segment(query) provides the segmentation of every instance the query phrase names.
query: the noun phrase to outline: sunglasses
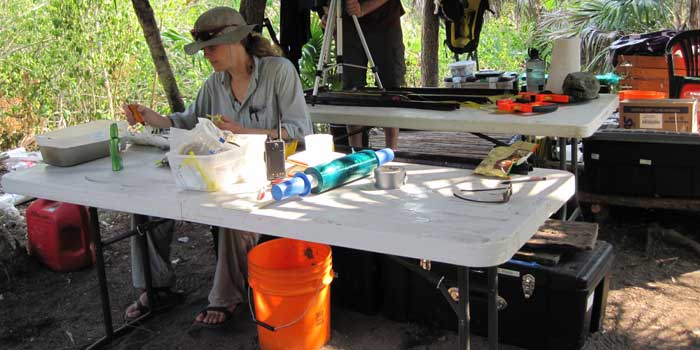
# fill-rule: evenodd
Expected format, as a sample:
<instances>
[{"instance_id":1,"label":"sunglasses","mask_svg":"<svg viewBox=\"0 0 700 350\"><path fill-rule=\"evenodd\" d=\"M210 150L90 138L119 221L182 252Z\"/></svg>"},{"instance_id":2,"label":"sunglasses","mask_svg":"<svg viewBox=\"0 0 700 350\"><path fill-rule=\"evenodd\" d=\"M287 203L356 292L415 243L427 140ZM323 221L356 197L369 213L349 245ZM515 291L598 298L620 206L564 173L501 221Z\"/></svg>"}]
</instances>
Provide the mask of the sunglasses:
<instances>
[{"instance_id":1,"label":"sunglasses","mask_svg":"<svg viewBox=\"0 0 700 350\"><path fill-rule=\"evenodd\" d=\"M506 187L502 187L483 189L473 189L469 190L461 189L453 189L453 195L458 198L467 201L482 203L507 203L510 199L512 195L512 185L508 184Z\"/></svg>"},{"instance_id":2,"label":"sunglasses","mask_svg":"<svg viewBox=\"0 0 700 350\"><path fill-rule=\"evenodd\" d=\"M235 25L226 25L224 26L218 27L204 31L197 31L193 28L190 32L192 36L195 41L207 41L218 35L222 31L226 28L228 27L237 26Z\"/></svg>"}]
</instances>

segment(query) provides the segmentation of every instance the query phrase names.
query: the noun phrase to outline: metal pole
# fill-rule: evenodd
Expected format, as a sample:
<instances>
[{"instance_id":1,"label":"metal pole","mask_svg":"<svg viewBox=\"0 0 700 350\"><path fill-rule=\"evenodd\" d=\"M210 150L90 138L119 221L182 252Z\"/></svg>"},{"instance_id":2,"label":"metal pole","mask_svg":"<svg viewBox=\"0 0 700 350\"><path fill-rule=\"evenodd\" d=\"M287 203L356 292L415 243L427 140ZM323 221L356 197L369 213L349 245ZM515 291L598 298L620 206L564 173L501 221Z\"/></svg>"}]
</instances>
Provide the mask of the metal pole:
<instances>
[{"instance_id":1,"label":"metal pole","mask_svg":"<svg viewBox=\"0 0 700 350\"><path fill-rule=\"evenodd\" d=\"M337 22L335 27L336 33L336 56L337 72L341 82L342 82L343 66L344 63L343 56L343 9L342 0L337 0L336 9Z\"/></svg>"},{"instance_id":2,"label":"metal pole","mask_svg":"<svg viewBox=\"0 0 700 350\"><path fill-rule=\"evenodd\" d=\"M498 276L497 267L490 267L487 269L488 279L488 332L489 350L499 350L499 327L497 303L498 289Z\"/></svg>"},{"instance_id":3,"label":"metal pole","mask_svg":"<svg viewBox=\"0 0 700 350\"><path fill-rule=\"evenodd\" d=\"M458 319L459 317L458 332L458 350L470 350L471 341L470 340L470 311L469 296L470 292L469 285L469 268L460 266L458 270L459 306Z\"/></svg>"},{"instance_id":4,"label":"metal pole","mask_svg":"<svg viewBox=\"0 0 700 350\"><path fill-rule=\"evenodd\" d=\"M566 143L567 139L563 137L559 137L559 146L560 168L562 170L567 170L566 167L567 152L566 151ZM565 202L560 211L560 215L562 220L567 221L567 203Z\"/></svg>"},{"instance_id":5,"label":"metal pole","mask_svg":"<svg viewBox=\"0 0 700 350\"><path fill-rule=\"evenodd\" d=\"M578 188L578 138L571 138L572 143L571 158L571 171L574 176L575 190L573 198L575 206L573 211L571 217L569 217L569 221L575 221L580 212L577 198Z\"/></svg>"},{"instance_id":6,"label":"metal pole","mask_svg":"<svg viewBox=\"0 0 700 350\"><path fill-rule=\"evenodd\" d=\"M97 208L91 207L89 209L89 227L93 240L95 248L95 255L97 267L97 272L100 289L100 294L102 305L102 309L104 321L105 333L106 335L104 339L108 341L113 337L113 329L110 304L108 292L108 287L106 279L105 267L104 263L103 248L100 231Z\"/></svg>"}]
</instances>

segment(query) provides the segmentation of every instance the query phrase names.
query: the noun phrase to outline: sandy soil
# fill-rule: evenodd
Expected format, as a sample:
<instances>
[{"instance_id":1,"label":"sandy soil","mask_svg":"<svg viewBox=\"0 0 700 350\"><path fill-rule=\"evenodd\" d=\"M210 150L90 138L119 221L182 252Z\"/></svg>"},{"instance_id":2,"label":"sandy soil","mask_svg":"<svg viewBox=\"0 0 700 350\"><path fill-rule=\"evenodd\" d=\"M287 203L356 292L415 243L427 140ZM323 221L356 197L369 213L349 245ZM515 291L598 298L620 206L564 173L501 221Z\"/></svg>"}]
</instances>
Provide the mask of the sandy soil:
<instances>
[{"instance_id":1,"label":"sandy soil","mask_svg":"<svg viewBox=\"0 0 700 350\"><path fill-rule=\"evenodd\" d=\"M700 258L688 250L661 242L652 242L650 251L646 251L646 226L653 222L675 229L697 240L696 217L690 214L619 209L612 211L610 219L601 226L600 238L614 244L616 255L603 332L592 334L583 349L590 350L615 349L700 349ZM69 273L54 273L28 257L15 258L13 267L0 274L0 349L66 349L81 348L100 338L104 333L95 268ZM187 243L173 242L172 260L177 259L178 288L188 294L186 303L157 316L113 343L109 348L120 349L195 349L204 348L253 349L257 348L257 335L247 310L240 308L235 314L236 322L226 329L213 330L191 327L194 315L205 306L215 261L211 235L205 226L188 223L177 223L175 237L190 237ZM377 315L369 316L334 307L332 321L332 340L326 349L455 349L456 333L411 323L394 322ZM137 297L131 285L128 241L121 241L105 252L111 301L111 313L116 325L120 325L124 308ZM126 230L129 221L127 214L100 210L100 223L105 238ZM487 349L483 338L475 337L473 349ZM518 349L504 345L502 349Z\"/></svg>"}]
</instances>

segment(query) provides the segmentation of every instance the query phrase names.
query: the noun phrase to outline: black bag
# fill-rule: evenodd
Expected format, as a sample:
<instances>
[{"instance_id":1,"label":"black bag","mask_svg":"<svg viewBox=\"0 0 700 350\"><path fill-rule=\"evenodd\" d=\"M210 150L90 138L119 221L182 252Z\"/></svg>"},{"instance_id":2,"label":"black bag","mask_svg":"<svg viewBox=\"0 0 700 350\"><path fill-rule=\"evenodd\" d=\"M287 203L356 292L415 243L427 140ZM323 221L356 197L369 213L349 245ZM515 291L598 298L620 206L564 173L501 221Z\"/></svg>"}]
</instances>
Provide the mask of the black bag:
<instances>
[{"instance_id":1,"label":"black bag","mask_svg":"<svg viewBox=\"0 0 700 350\"><path fill-rule=\"evenodd\" d=\"M612 60L612 65L614 68L618 64L617 60L619 55L632 55L655 56L663 56L664 54L666 45L671 38L681 32L673 30L663 30L660 31L642 34L635 34L624 36L613 42L609 47L609 56Z\"/></svg>"}]
</instances>

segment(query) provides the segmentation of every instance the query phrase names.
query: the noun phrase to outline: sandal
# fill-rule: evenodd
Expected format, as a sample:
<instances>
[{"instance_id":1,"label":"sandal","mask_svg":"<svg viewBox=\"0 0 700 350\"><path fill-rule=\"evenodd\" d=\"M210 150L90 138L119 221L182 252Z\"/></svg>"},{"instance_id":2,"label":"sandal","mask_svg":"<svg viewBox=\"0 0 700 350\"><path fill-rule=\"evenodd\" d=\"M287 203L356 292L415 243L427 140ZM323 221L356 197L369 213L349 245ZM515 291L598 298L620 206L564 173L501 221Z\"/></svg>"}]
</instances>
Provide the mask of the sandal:
<instances>
[{"instance_id":1,"label":"sandal","mask_svg":"<svg viewBox=\"0 0 700 350\"><path fill-rule=\"evenodd\" d=\"M213 307L215 306L208 306L207 308L199 312L195 318L195 324L203 327L210 328L221 328L228 323L233 319L233 312L229 310L229 307L223 306ZM223 313L224 319L218 323L206 323L202 321L197 320L197 316L201 315L205 318L210 311Z\"/></svg>"},{"instance_id":2,"label":"sandal","mask_svg":"<svg viewBox=\"0 0 700 350\"><path fill-rule=\"evenodd\" d=\"M152 311L156 312L163 311L171 308L184 302L185 298L185 294L172 291L169 287L160 287L158 288L153 288L153 291L156 307L152 310L150 306L141 302L141 296L147 292L144 291L140 294L135 303L136 307L136 311L139 313L135 316L129 317L125 311L124 320L127 322L131 322Z\"/></svg>"}]
</instances>

